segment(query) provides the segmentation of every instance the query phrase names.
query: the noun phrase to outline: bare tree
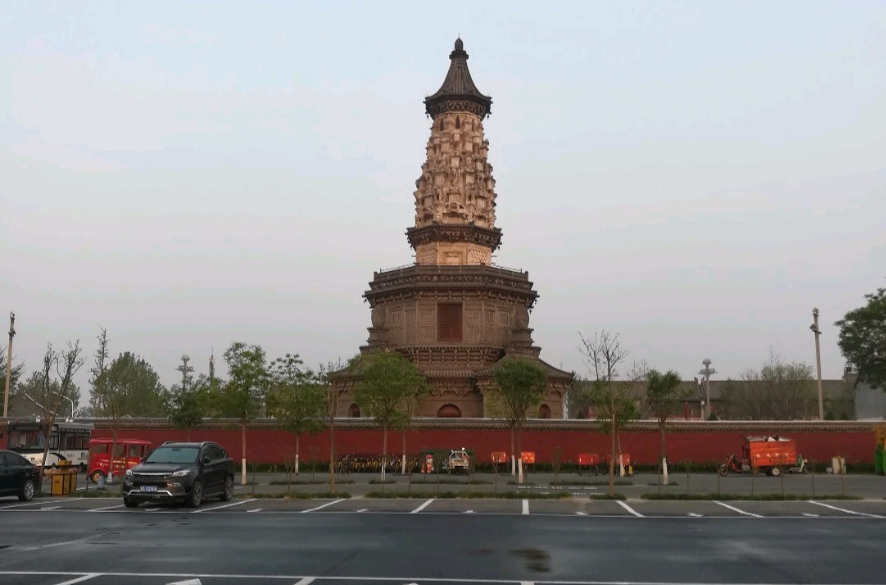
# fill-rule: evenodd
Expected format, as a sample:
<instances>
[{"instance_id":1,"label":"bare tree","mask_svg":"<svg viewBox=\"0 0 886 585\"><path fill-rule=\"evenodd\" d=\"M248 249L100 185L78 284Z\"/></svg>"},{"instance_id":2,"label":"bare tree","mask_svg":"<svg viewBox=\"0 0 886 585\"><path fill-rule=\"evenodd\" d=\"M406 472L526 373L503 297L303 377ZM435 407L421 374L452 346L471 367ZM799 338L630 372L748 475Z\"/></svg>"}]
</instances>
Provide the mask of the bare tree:
<instances>
[{"instance_id":1,"label":"bare tree","mask_svg":"<svg viewBox=\"0 0 886 585\"><path fill-rule=\"evenodd\" d=\"M806 418L816 402L811 366L805 363L793 362L786 362L772 350L769 359L759 370L749 369L742 374L740 380L727 380L721 393L722 412L725 418L759 420L788 420Z\"/></svg>"},{"instance_id":2,"label":"bare tree","mask_svg":"<svg viewBox=\"0 0 886 585\"><path fill-rule=\"evenodd\" d=\"M65 401L74 399L70 396L74 387L72 380L77 371L82 367L84 361L80 356L81 350L78 340L72 344L68 342L67 349L59 352L55 351L50 343L47 347L39 377L40 383L37 389L38 394L34 399L40 405L43 416L43 456L41 462L41 467L45 467L50 445L50 438L58 413ZM59 377L57 381L53 379L53 372ZM42 484L42 473L37 483Z\"/></svg>"},{"instance_id":3,"label":"bare tree","mask_svg":"<svg viewBox=\"0 0 886 585\"><path fill-rule=\"evenodd\" d=\"M611 442L609 462L609 495L614 494L615 471L615 459L620 450L618 432L627 422L637 417L637 406L635 398L632 394L635 388L634 384L644 378L647 369L644 363L636 363L625 375L629 384L618 384L619 370L623 367L629 353L622 345L618 334L604 330L587 339L579 332L582 344L579 349L593 378L592 401L595 406L602 430L610 434Z\"/></svg>"}]
</instances>

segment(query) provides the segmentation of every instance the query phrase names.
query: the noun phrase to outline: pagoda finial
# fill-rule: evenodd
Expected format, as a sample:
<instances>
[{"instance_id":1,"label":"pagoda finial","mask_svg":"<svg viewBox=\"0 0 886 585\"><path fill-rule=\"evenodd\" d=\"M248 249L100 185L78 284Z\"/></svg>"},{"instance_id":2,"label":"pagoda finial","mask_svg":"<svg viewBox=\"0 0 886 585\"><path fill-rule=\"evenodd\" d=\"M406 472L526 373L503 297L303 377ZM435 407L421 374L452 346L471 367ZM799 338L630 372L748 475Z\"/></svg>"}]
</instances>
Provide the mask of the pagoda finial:
<instances>
[{"instance_id":1,"label":"pagoda finial","mask_svg":"<svg viewBox=\"0 0 886 585\"><path fill-rule=\"evenodd\" d=\"M482 119L490 114L492 99L482 94L473 82L467 63L468 55L464 50L464 44L459 35L454 44L454 49L450 55L451 64L443 83L437 92L425 98L426 112L433 117L446 112L455 111L469 111L477 115Z\"/></svg>"}]
</instances>

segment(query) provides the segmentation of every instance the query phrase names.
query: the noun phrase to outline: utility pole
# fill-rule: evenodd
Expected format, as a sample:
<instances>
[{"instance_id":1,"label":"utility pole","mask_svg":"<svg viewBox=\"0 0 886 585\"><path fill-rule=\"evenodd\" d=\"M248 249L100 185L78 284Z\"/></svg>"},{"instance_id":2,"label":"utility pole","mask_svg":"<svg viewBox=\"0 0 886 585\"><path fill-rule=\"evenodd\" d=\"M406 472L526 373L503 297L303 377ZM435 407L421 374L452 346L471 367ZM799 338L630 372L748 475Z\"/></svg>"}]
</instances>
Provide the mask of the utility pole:
<instances>
[{"instance_id":1,"label":"utility pole","mask_svg":"<svg viewBox=\"0 0 886 585\"><path fill-rule=\"evenodd\" d=\"M821 367L820 350L820 342L819 338L821 334L819 327L819 310L814 307L813 312L814 321L810 328L813 332L815 336L817 374L818 402L819 420L824 420L822 381Z\"/></svg>"},{"instance_id":2,"label":"utility pole","mask_svg":"<svg viewBox=\"0 0 886 585\"><path fill-rule=\"evenodd\" d=\"M194 371L193 367L187 366L190 359L188 355L184 354L181 359L182 359L182 365L175 369L182 373L182 391L185 392L187 391L188 374Z\"/></svg>"},{"instance_id":3,"label":"utility pole","mask_svg":"<svg viewBox=\"0 0 886 585\"><path fill-rule=\"evenodd\" d=\"M3 411L3 416L5 419L8 415L8 405L10 385L11 375L12 350L13 342L13 338L16 332L14 328L15 316L14 312L9 312L10 322L8 348L7 360L6 364L5 385Z\"/></svg>"},{"instance_id":4,"label":"utility pole","mask_svg":"<svg viewBox=\"0 0 886 585\"><path fill-rule=\"evenodd\" d=\"M702 420L707 420L711 411L710 392L709 380L710 376L717 373L716 370L711 368L710 366L712 362L710 358L705 358L703 361L704 368L699 371L698 373L703 376L705 391L705 406L702 410Z\"/></svg>"}]
</instances>

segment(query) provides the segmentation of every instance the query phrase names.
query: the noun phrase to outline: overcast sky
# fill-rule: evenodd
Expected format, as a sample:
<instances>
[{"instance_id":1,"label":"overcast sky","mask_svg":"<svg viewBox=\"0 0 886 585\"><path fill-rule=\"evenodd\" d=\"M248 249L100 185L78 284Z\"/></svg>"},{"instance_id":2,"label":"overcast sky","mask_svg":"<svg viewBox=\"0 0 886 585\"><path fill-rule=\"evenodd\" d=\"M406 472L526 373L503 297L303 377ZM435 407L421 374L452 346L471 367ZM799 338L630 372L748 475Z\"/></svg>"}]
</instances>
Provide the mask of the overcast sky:
<instances>
[{"instance_id":1,"label":"overcast sky","mask_svg":"<svg viewBox=\"0 0 886 585\"><path fill-rule=\"evenodd\" d=\"M815 363L811 308L821 309L823 376L838 379L844 367L833 323L886 280L886 2L564 2L434 3L402 2L7 2L0 13L0 311L17 314L14 354L30 371L38 367L46 344L78 339L91 355L100 324L108 329L113 356L128 349L145 357L170 385L183 352L205 373L209 356L237 340L263 345L270 357L297 352L310 364L353 355L366 340L370 311L361 296L376 270L413 262L404 232L413 222L413 194L430 126L421 101L440 87L455 37L462 35L475 83L495 101L485 125L498 192L497 225L505 234L495 262L527 270L540 295L531 323L544 360L584 375L578 332L618 331L632 356L691 379L709 356L720 380L764 363L771 348L786 359ZM88 364L76 380L85 387Z\"/></svg>"}]
</instances>

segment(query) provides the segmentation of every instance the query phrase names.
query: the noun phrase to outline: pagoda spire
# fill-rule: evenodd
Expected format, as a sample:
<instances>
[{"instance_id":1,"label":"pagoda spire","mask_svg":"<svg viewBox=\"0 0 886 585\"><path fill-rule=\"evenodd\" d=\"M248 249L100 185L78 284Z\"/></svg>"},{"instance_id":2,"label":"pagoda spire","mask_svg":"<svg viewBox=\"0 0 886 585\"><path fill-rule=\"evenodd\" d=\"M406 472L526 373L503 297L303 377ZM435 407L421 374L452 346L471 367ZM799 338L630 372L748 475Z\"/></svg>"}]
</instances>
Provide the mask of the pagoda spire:
<instances>
[{"instance_id":1,"label":"pagoda spire","mask_svg":"<svg viewBox=\"0 0 886 585\"><path fill-rule=\"evenodd\" d=\"M467 63L469 56L464 50L462 40L458 37L450 56L450 67L440 89L432 95L425 98L426 113L434 118L442 113L456 111L466 111L476 114L481 120L491 113L492 98L482 94L473 82Z\"/></svg>"}]
</instances>

